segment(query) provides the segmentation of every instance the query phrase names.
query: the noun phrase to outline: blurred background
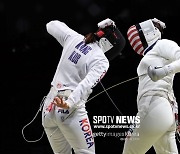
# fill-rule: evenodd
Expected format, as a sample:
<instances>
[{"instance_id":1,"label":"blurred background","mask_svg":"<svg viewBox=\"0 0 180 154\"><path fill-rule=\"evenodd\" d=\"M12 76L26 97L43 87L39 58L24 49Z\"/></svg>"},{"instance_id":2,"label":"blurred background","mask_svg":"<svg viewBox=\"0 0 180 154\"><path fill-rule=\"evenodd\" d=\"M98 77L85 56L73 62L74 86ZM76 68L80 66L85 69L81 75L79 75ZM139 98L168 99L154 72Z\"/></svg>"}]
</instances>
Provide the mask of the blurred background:
<instances>
[{"instance_id":1,"label":"blurred background","mask_svg":"<svg viewBox=\"0 0 180 154\"><path fill-rule=\"evenodd\" d=\"M97 28L97 23L107 18L114 20L122 33L126 37L127 29L132 25L148 19L156 17L166 23L166 28L163 37L174 40L180 45L180 24L179 26L180 14L179 12L180 4L179 0L164 1L146 0L128 0L124 1L112 0L81 0L49 1L37 0L15 1L5 0L0 2L0 50L1 84L2 97L1 106L1 130L2 137L0 138L1 142L0 153L5 154L17 153L20 154L53 154L45 134L40 141L33 143L29 143L24 140L22 134L22 128L32 120L39 108L41 101L45 95L49 92L50 84L60 57L62 48L54 38L48 34L45 27L47 22L57 19L64 22L73 29L82 34L86 34L90 32L94 32ZM136 69L141 57L134 52L127 41L122 54L110 62L110 67L108 72L102 81L105 88L109 87L126 80L137 76ZM109 94L117 106L124 115L136 115L137 110L136 103L138 80L136 79L115 87L108 91ZM103 115L104 116L108 115L112 116L117 115L121 115L113 105L107 95L103 93L87 103L87 108L90 120L92 121L93 116ZM96 147L96 154L103 154L108 152L112 154L121 154L124 142L118 138L114 137L95 137ZM32 124L28 126L24 132L27 139L34 140L39 139L43 131L41 124L41 114L40 112ZM177 101L180 101L180 84L179 73L175 76L174 86ZM93 89L92 97L103 90L100 84ZM94 132L104 131L105 132L117 132L122 130L114 129L105 129L101 130L93 128ZM150 149L149 154L154 152Z\"/></svg>"}]
</instances>

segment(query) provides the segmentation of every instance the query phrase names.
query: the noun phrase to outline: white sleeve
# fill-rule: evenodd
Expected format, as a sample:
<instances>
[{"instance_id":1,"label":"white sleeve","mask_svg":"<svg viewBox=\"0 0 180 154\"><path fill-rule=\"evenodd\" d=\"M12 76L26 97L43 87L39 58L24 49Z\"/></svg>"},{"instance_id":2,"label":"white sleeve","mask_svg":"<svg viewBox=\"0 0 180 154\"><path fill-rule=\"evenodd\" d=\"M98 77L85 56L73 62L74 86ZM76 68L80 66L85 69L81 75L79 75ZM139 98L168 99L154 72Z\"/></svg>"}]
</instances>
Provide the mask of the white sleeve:
<instances>
[{"instance_id":1,"label":"white sleeve","mask_svg":"<svg viewBox=\"0 0 180 154\"><path fill-rule=\"evenodd\" d=\"M169 65L172 69L172 71L175 75L175 73L179 73L180 71L180 59L178 60L177 60L169 64Z\"/></svg>"},{"instance_id":2,"label":"white sleeve","mask_svg":"<svg viewBox=\"0 0 180 154\"><path fill-rule=\"evenodd\" d=\"M160 55L164 57L164 58L169 60L170 62L170 63L166 65L169 66L174 74L180 72L180 48L176 42L169 40L163 40L165 41L161 43L164 43L161 46Z\"/></svg>"},{"instance_id":3,"label":"white sleeve","mask_svg":"<svg viewBox=\"0 0 180 154\"><path fill-rule=\"evenodd\" d=\"M79 34L67 26L64 22L61 22L57 20L53 20L46 24L46 28L48 33L54 37L63 47L65 42L68 38L69 37L73 35L75 35Z\"/></svg>"},{"instance_id":4,"label":"white sleeve","mask_svg":"<svg viewBox=\"0 0 180 154\"><path fill-rule=\"evenodd\" d=\"M78 105L78 103L82 100L86 101L89 95L92 91L92 88L95 87L104 76L106 73L109 67L109 61L106 59L101 60L92 64L92 65L88 73L84 79L80 82L76 88L71 94L66 102L70 105L70 107Z\"/></svg>"}]
</instances>

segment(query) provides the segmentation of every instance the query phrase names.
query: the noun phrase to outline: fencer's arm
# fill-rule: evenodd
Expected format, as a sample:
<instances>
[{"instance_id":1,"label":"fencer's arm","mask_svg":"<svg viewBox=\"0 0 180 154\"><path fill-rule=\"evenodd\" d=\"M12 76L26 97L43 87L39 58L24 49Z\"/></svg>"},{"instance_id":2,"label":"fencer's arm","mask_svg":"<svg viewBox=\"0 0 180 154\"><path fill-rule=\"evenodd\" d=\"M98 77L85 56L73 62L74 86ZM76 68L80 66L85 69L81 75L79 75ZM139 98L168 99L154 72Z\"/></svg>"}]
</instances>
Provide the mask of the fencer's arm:
<instances>
[{"instance_id":1,"label":"fencer's arm","mask_svg":"<svg viewBox=\"0 0 180 154\"><path fill-rule=\"evenodd\" d=\"M53 21L48 22L46 25L47 32L51 35L63 46L64 46L64 44L69 37L73 35L77 35L77 32L68 27L64 22L61 22L57 20L53 20Z\"/></svg>"},{"instance_id":2,"label":"fencer's arm","mask_svg":"<svg viewBox=\"0 0 180 154\"><path fill-rule=\"evenodd\" d=\"M87 98L92 91L92 90L99 82L104 76L106 73L109 67L109 63L107 59L103 59L96 62L96 60L95 59L95 63L91 64L93 65L93 67L89 66L90 68L89 72L88 73L84 79L82 80L71 94L66 101L68 104L70 108L74 106L75 108L78 107L78 102L81 102L83 100L87 101Z\"/></svg>"},{"instance_id":3,"label":"fencer's arm","mask_svg":"<svg viewBox=\"0 0 180 154\"><path fill-rule=\"evenodd\" d=\"M165 39L161 40L163 41L159 41L158 45L158 49L159 48L157 52L158 52L159 56L165 58L167 63L163 66L149 66L147 72L150 78L154 81L158 81L158 80L163 78L168 75L173 74L180 72L180 49L179 45L175 42L171 40Z\"/></svg>"},{"instance_id":4,"label":"fencer's arm","mask_svg":"<svg viewBox=\"0 0 180 154\"><path fill-rule=\"evenodd\" d=\"M168 75L173 74L180 72L180 59L178 60L177 60L169 64L162 67L154 67L150 66L148 67L148 71L147 71L149 76L151 79L151 80L155 82L158 81L158 80L163 78Z\"/></svg>"}]
</instances>

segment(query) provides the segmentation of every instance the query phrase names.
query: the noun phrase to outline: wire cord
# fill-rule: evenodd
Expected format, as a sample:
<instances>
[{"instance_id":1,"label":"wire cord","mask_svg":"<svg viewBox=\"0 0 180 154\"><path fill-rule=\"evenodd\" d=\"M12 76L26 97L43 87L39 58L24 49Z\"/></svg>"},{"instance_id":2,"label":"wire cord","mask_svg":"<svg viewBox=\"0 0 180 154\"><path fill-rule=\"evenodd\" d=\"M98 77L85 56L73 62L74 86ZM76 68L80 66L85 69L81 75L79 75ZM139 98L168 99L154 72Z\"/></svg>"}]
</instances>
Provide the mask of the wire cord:
<instances>
[{"instance_id":1,"label":"wire cord","mask_svg":"<svg viewBox=\"0 0 180 154\"><path fill-rule=\"evenodd\" d=\"M24 133L24 129L28 126L35 120L39 113L41 111L44 104L44 100L46 99L46 96L44 96L40 104L40 106L38 110L32 120L28 123L22 128L22 135L25 141L30 142L36 142L42 139L42 138L44 134L44 129L40 138L36 140L30 140L26 139Z\"/></svg>"},{"instance_id":2,"label":"wire cord","mask_svg":"<svg viewBox=\"0 0 180 154\"><path fill-rule=\"evenodd\" d=\"M104 91L110 100L111 102L120 114L120 115L124 115L122 113L113 100L110 96L109 94L101 82L100 80L101 87L102 86L104 90Z\"/></svg>"},{"instance_id":3,"label":"wire cord","mask_svg":"<svg viewBox=\"0 0 180 154\"><path fill-rule=\"evenodd\" d=\"M113 104L121 115L124 115L122 113L113 101L111 97L110 96L107 91L111 89L124 83L128 82L132 80L134 80L142 76L146 75L147 74L142 74L142 75L131 78L124 81L118 83L108 88L104 88L103 84L100 82L103 87L103 91L100 92L89 99L88 99L86 103L93 99L101 94L105 92ZM76 107L67 117L62 120L64 121L78 109Z\"/></svg>"},{"instance_id":4,"label":"wire cord","mask_svg":"<svg viewBox=\"0 0 180 154\"><path fill-rule=\"evenodd\" d=\"M105 92L106 94L109 98L111 102L115 107L120 114L123 115L122 113L116 105L110 96L107 91L113 88L122 84L138 78L144 75L146 74L143 74L143 75L137 76L126 80L118 83L119 84L116 84L108 88L105 88L101 82L100 83L103 88L103 91L99 92L99 93L89 99L88 99L86 103L93 99L101 94ZM22 129L22 135L25 141L30 142L36 142L42 139L42 138L44 134L44 129L40 138L36 140L30 140L26 139L24 133L24 129L32 123L35 119L39 113L41 111L45 101L46 97L47 96L44 96L40 104L40 106L37 112L31 121L25 125ZM77 109L76 107L67 117L62 120L64 121L74 113Z\"/></svg>"}]
</instances>

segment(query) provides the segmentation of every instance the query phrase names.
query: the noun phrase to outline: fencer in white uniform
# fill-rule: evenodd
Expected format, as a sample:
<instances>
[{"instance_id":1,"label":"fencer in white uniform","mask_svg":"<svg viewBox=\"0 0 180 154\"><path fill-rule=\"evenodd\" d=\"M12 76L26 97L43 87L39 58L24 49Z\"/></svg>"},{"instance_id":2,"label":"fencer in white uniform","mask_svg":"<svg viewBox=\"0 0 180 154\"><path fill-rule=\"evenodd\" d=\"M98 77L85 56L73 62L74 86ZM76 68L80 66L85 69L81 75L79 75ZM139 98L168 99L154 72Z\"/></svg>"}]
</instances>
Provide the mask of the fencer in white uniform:
<instances>
[{"instance_id":1,"label":"fencer in white uniform","mask_svg":"<svg viewBox=\"0 0 180 154\"><path fill-rule=\"evenodd\" d=\"M128 30L127 35L129 42L132 47L138 54L143 56L137 68L137 72L139 77L138 93L137 98L137 103L138 111L137 115L140 116L140 127L134 129L131 135L127 137L125 141L123 150L123 154L144 154L153 146L157 154L178 154L178 151L176 143L175 134L177 130L176 124L178 115L178 106L174 95L173 84L174 77L176 73L180 72L180 48L177 43L171 40L165 39L161 37L163 30L166 26L164 22L161 21L156 18L150 19L135 25L131 26Z\"/></svg>"},{"instance_id":2,"label":"fencer in white uniform","mask_svg":"<svg viewBox=\"0 0 180 154\"><path fill-rule=\"evenodd\" d=\"M95 145L92 131L85 104L89 96L92 92L92 90L97 84L104 76L108 70L109 66L109 60L105 53L111 52L115 46L119 46L119 50L113 53L119 54L119 53L124 46L123 41L125 38L123 37L113 21L108 18L98 24L98 30L94 33L90 33L85 36L78 33L70 28L63 22L56 20L50 21L46 26L48 33L54 37L63 47L62 54L59 62L53 79L51 83L51 88L48 94L44 103L42 114L42 124L46 133L48 139L54 153L55 154L71 154L73 149L76 154L95 154ZM115 54L108 58L114 58ZM121 39L121 43L117 43L120 41Z\"/></svg>"}]
</instances>

